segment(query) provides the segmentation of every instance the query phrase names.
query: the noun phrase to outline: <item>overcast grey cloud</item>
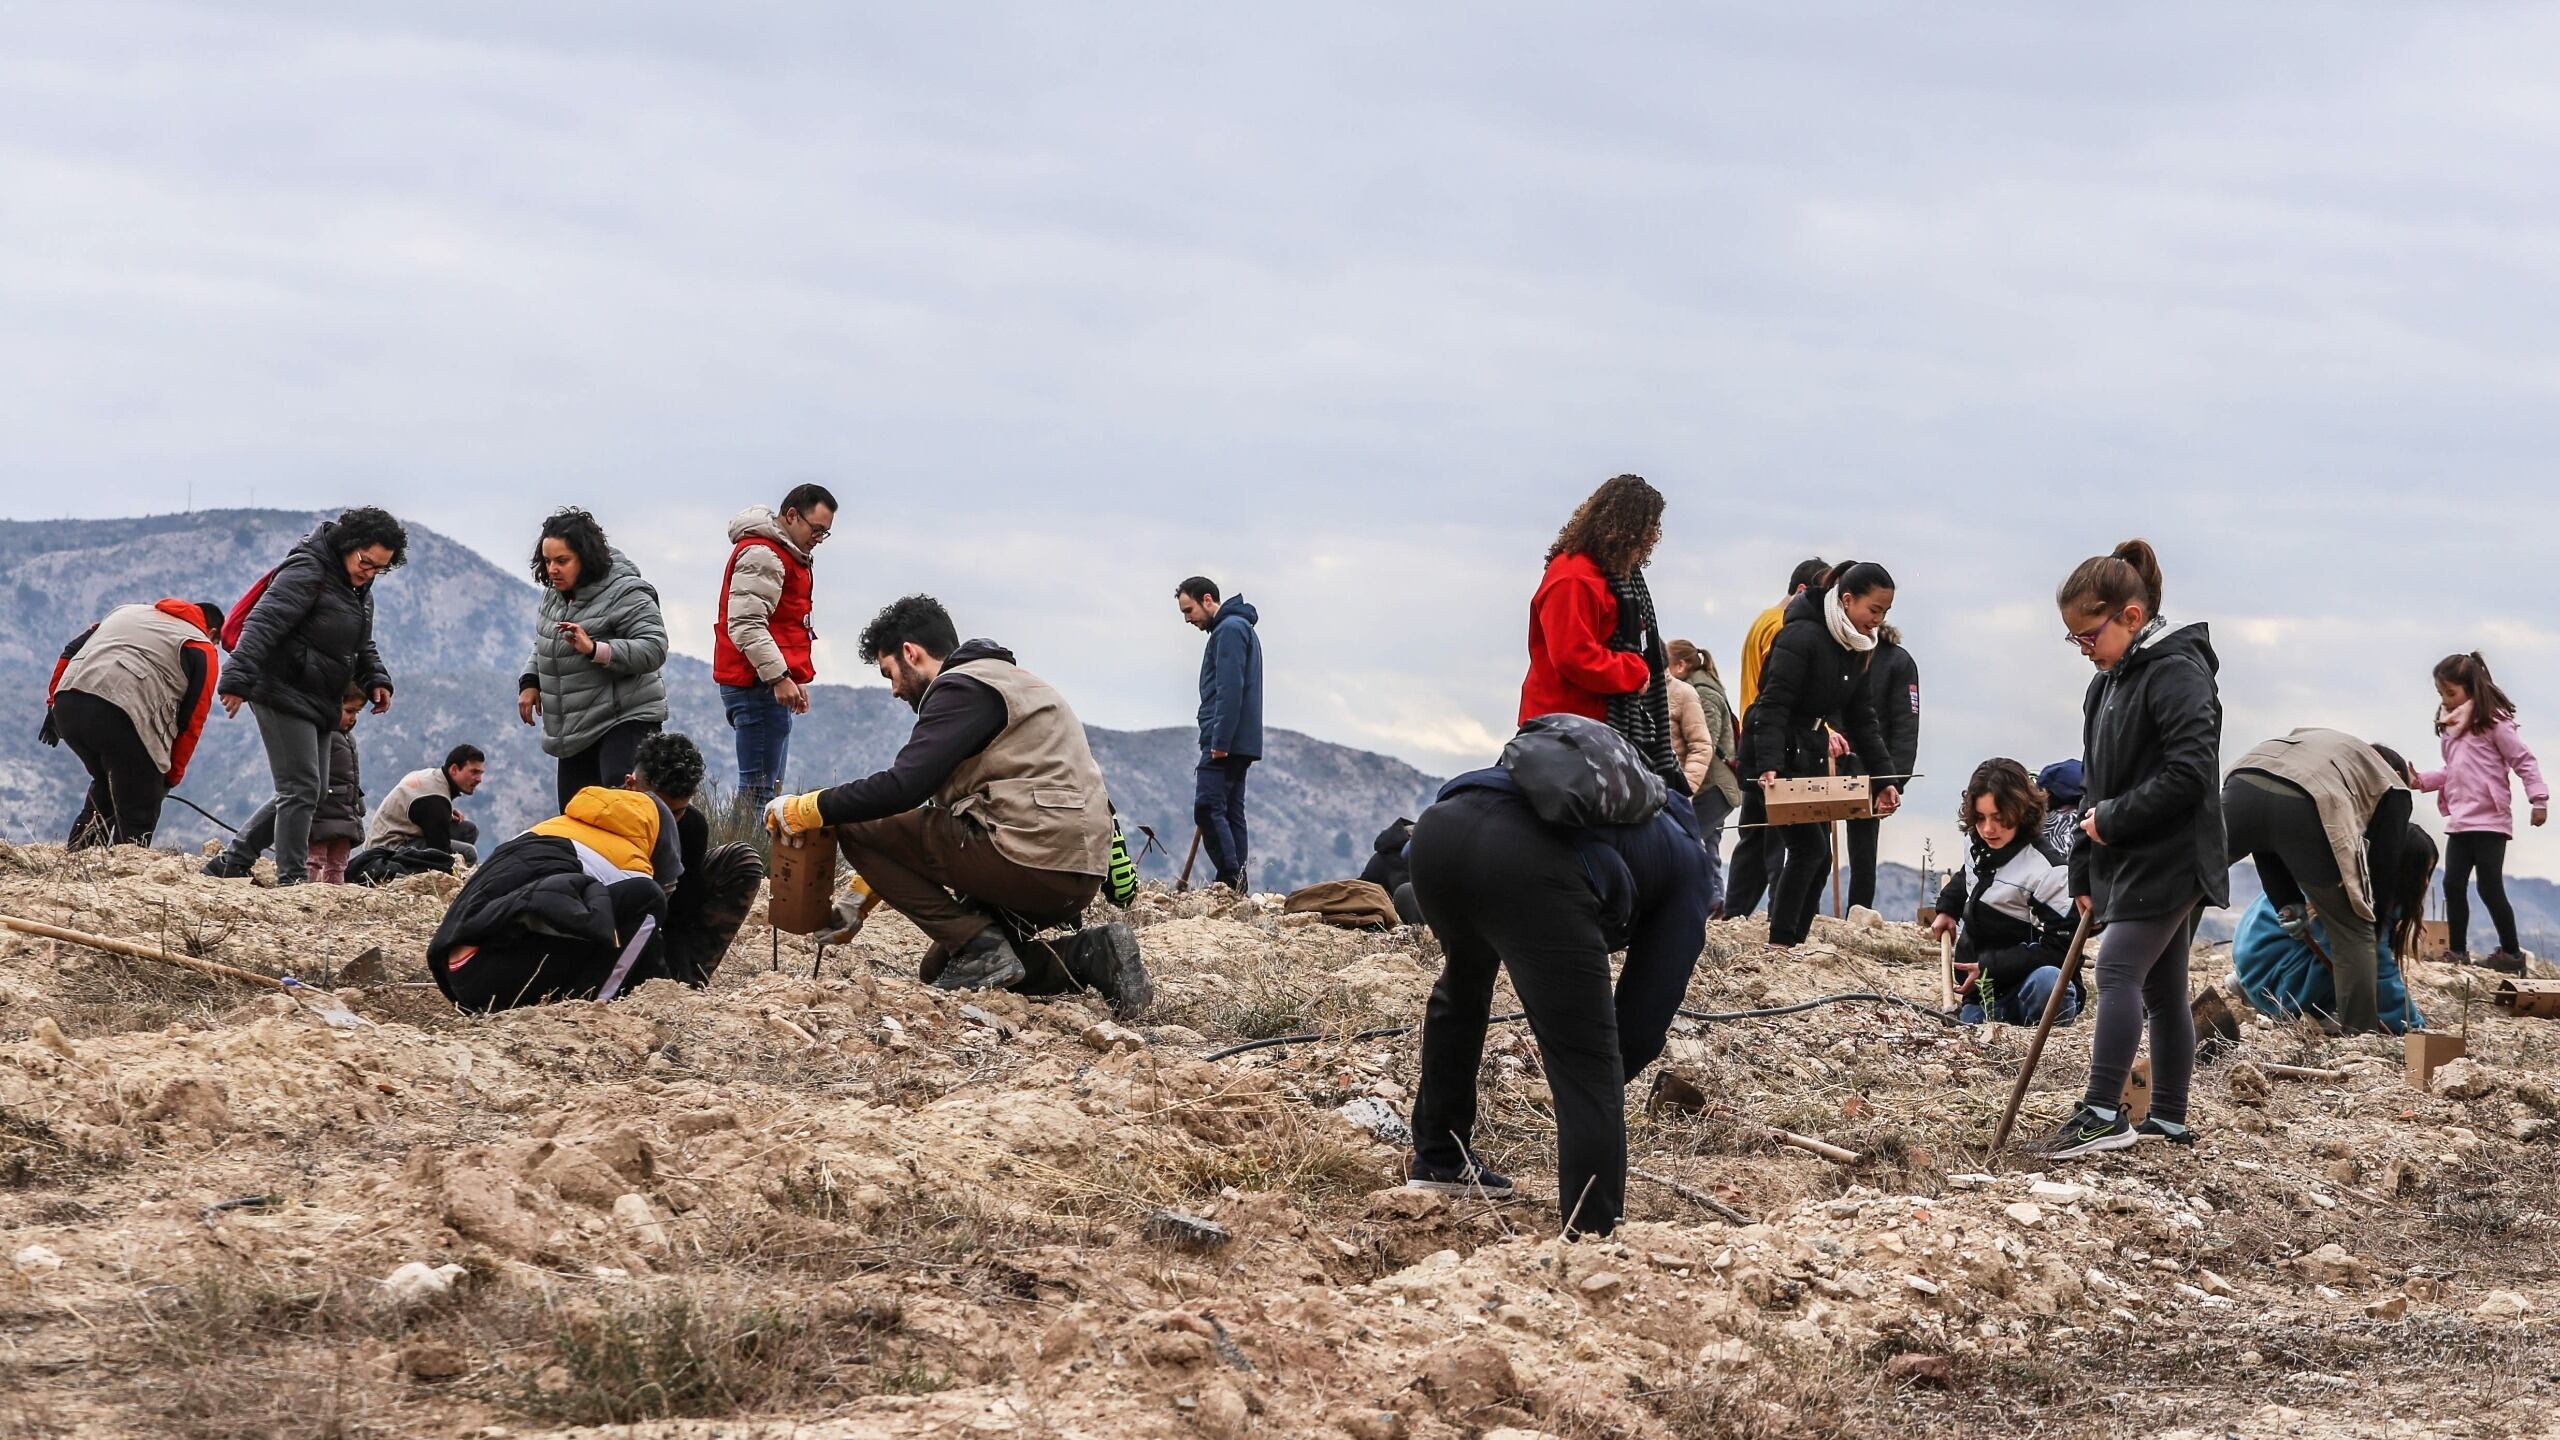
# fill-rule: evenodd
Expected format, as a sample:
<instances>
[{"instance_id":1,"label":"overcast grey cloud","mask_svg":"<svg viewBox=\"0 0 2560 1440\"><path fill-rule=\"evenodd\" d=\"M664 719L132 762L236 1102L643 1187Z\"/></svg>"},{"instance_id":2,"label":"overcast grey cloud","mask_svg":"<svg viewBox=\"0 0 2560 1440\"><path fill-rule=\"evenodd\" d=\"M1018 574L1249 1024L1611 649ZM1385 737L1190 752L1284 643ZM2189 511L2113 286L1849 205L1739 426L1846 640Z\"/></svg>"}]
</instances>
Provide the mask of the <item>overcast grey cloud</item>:
<instances>
[{"instance_id":1,"label":"overcast grey cloud","mask_svg":"<svg viewBox=\"0 0 2560 1440\"><path fill-rule=\"evenodd\" d=\"M854 679L849 640L880 599L927 588L1065 686L1097 724L1183 723L1199 642L1173 615L1171 583L1206 570L1264 607L1275 721L1447 770L1482 760L1512 719L1528 596L1546 538L1592 483L1624 469L1652 476L1673 499L1653 586L1668 623L1725 658L1802 553L1887 561L1927 694L1920 818L1887 827L1889 854L1950 845L1952 795L1976 758L2069 754L2084 680L2048 598L2072 561L2137 532L2162 546L2173 614L2218 626L2233 752L2297 724L2336 724L2425 754L2434 657L2480 646L2524 706L2528 737L2560 751L2560 628L2544 590L2560 383L2560 96L2547 79L2560 13L2526 6L1784 7L962 7L93 4L0 6L0 505L19 517L380 500L510 562L552 505L588 504L659 584L703 653L728 512L815 477L851 502L821 576L822 662ZM2560 874L2560 845L2542 831L2518 868Z\"/></svg>"}]
</instances>

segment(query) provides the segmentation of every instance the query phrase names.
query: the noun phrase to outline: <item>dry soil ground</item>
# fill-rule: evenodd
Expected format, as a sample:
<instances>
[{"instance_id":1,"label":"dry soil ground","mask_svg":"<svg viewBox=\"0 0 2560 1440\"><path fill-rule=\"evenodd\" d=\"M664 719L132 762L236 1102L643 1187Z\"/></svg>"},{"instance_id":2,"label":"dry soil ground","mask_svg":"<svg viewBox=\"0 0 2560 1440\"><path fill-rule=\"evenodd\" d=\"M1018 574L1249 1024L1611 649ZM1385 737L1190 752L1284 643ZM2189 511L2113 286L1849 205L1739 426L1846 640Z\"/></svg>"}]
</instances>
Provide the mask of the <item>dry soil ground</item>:
<instances>
[{"instance_id":1,"label":"dry soil ground","mask_svg":"<svg viewBox=\"0 0 2560 1440\"><path fill-rule=\"evenodd\" d=\"M2194 1151L2157 1146L2040 1175L1981 1151L2025 1038L1868 1003L1682 1029L1667 1060L1711 1098L1706 1114L1632 1116L1644 1180L1614 1242L1559 1244L1537 1056L1518 1026L1495 1032L1482 1150L1539 1196L1499 1208L1397 1191L1401 1153L1343 1115L1409 1098L1413 1036L1201 1058L1235 1040L1414 1019L1435 969L1426 937L1293 928L1258 904L1149 893L1138 913L1160 1000L1122 1027L1095 1002L942 995L911 980L912 931L888 921L811 971L796 943L771 972L767 931L752 923L709 995L653 984L625 1002L462 1018L416 987L343 989L368 1026L337 1030L286 997L23 935L0 941L0 1425L8 1435L857 1437L2118 1435L2495 1436L2552 1430L2560 1095L2546 1086L2560 1025L2470 1006L2471 1064L2428 1095L2403 1084L2398 1045L2261 1022L2201 1076ZM452 881L432 876L386 892L209 882L183 856L0 850L0 912L320 980L375 943L409 981ZM1916 931L1825 925L1814 948L1780 954L1745 921L1714 927L1689 1002L1716 1011L1869 988L1929 999L1936 956ZM2029 1121L2058 1114L2086 1059L2077 1028L2048 1052ZM2457 1024L2468 973L2418 966L2422 1003ZM1860 1155L1844 1165L1769 1143L1771 1127L1819 1135ZM2340 1068L2337 1080L2270 1078L2266 1063Z\"/></svg>"}]
</instances>

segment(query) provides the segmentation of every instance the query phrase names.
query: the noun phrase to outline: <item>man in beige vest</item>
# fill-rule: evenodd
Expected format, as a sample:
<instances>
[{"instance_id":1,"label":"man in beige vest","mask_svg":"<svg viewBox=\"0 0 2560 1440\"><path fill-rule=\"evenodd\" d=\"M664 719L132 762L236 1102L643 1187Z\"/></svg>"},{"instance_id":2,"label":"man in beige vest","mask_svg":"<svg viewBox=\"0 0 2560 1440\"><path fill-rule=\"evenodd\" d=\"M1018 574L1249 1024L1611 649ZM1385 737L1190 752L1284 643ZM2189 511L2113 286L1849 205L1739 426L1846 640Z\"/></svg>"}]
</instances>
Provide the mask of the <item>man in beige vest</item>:
<instances>
[{"instance_id":1,"label":"man in beige vest","mask_svg":"<svg viewBox=\"0 0 2560 1440\"><path fill-rule=\"evenodd\" d=\"M1078 719L1056 690L1015 663L1012 653L986 640L959 642L953 620L938 602L919 594L882 609L861 635L859 651L918 714L910 737L890 767L862 780L770 802L767 823L785 843L825 827L874 894L935 941L919 968L923 979L944 989L1007 988L1043 995L1090 984L1125 1013L1142 1008L1152 996L1133 932L1121 923L1086 928L1055 948L1030 939L1039 929L1076 922L1102 888L1114 831L1106 789Z\"/></svg>"},{"instance_id":2,"label":"man in beige vest","mask_svg":"<svg viewBox=\"0 0 2560 1440\"><path fill-rule=\"evenodd\" d=\"M68 744L92 779L69 836L70 848L116 843L151 844L167 791L182 782L202 731L219 679L219 654L214 645L225 616L214 603L164 599L154 603L121 605L64 647L46 694L48 714L38 736L46 744Z\"/></svg>"},{"instance_id":3,"label":"man in beige vest","mask_svg":"<svg viewBox=\"0 0 2560 1440\"><path fill-rule=\"evenodd\" d=\"M2336 730L2304 727L2252 749L2227 779L2222 796L2227 845L2231 857L2252 856L2280 926L2298 939L2307 937L2314 912L2327 939L2338 1003L2333 1022L2348 1033L2379 1032L2377 929L2384 878L2393 874L2412 811L2411 795L2397 766L2366 742Z\"/></svg>"}]
</instances>

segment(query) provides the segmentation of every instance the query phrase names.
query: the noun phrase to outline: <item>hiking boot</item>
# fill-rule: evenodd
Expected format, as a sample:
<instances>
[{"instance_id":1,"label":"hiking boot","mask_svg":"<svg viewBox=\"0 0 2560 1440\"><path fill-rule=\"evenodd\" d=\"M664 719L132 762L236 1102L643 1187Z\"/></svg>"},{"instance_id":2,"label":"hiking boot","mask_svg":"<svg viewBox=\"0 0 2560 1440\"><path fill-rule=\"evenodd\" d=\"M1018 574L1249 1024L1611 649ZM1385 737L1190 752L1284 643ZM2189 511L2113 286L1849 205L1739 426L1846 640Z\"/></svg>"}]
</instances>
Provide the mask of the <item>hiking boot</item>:
<instances>
[{"instance_id":1,"label":"hiking boot","mask_svg":"<svg viewBox=\"0 0 2560 1440\"><path fill-rule=\"evenodd\" d=\"M2526 970L2525 958L2519 953L2502 947L2489 955L2477 958L2474 963L2483 968L2506 974L2523 975Z\"/></svg>"},{"instance_id":2,"label":"hiking boot","mask_svg":"<svg viewBox=\"0 0 2560 1440\"><path fill-rule=\"evenodd\" d=\"M2133 1130L2137 1140L2160 1140L2176 1146L2192 1147L2196 1142L2194 1132L2182 1123L2165 1122L2155 1119L2147 1119Z\"/></svg>"},{"instance_id":3,"label":"hiking boot","mask_svg":"<svg viewBox=\"0 0 2560 1440\"><path fill-rule=\"evenodd\" d=\"M1415 1156L1409 1163L1408 1178L1404 1189L1471 1198L1508 1199L1515 1193L1512 1181L1472 1158L1456 1169L1444 1170L1429 1166Z\"/></svg>"},{"instance_id":4,"label":"hiking boot","mask_svg":"<svg viewBox=\"0 0 2560 1440\"><path fill-rule=\"evenodd\" d=\"M2034 1152L2047 1159L2068 1159L2090 1154L2127 1148L2136 1143L2137 1137L2119 1110L2112 1118L2103 1118L2083 1101L2064 1122L2033 1147Z\"/></svg>"},{"instance_id":5,"label":"hiking boot","mask_svg":"<svg viewBox=\"0 0 2560 1440\"><path fill-rule=\"evenodd\" d=\"M1076 982L1100 992L1118 1015L1125 1017L1143 1010L1152 1001L1153 991L1134 932L1125 923L1114 922L1081 930L1057 948L1064 966Z\"/></svg>"},{"instance_id":6,"label":"hiking boot","mask_svg":"<svg viewBox=\"0 0 2560 1440\"><path fill-rule=\"evenodd\" d=\"M937 988L948 990L993 989L1006 988L1022 982L1026 975L1026 968L1002 933L991 926L950 956L931 982Z\"/></svg>"},{"instance_id":7,"label":"hiking boot","mask_svg":"<svg viewBox=\"0 0 2560 1440\"><path fill-rule=\"evenodd\" d=\"M243 860L230 851L226 850L217 854L205 863L200 872L206 876L223 879L249 878L253 872L255 860Z\"/></svg>"}]
</instances>

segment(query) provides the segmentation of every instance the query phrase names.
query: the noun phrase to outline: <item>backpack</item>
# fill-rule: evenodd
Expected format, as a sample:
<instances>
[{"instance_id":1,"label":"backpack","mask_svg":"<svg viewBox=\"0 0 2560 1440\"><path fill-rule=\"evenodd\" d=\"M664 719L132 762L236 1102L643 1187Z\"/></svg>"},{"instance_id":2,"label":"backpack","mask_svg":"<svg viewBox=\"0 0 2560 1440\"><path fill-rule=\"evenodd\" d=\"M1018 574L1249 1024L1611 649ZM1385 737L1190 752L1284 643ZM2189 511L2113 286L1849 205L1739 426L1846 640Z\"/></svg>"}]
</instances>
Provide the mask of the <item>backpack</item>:
<instances>
[{"instance_id":1,"label":"backpack","mask_svg":"<svg viewBox=\"0 0 2560 1440\"><path fill-rule=\"evenodd\" d=\"M1630 743L1605 724L1578 715L1553 713L1526 721L1498 759L1542 821L1552 825L1575 827L1627 825L1645 822L1664 807L1668 790L1663 779L1652 772Z\"/></svg>"},{"instance_id":2,"label":"backpack","mask_svg":"<svg viewBox=\"0 0 2560 1440\"><path fill-rule=\"evenodd\" d=\"M1291 893L1284 902L1284 913L1313 914L1325 924L1348 929L1376 930L1391 929L1402 923L1386 890L1373 882L1357 880L1342 880L1317 883Z\"/></svg>"},{"instance_id":3,"label":"backpack","mask_svg":"<svg viewBox=\"0 0 2560 1440\"><path fill-rule=\"evenodd\" d=\"M219 637L223 651L227 653L236 651L244 632L247 618L282 567L280 563L260 576L226 613Z\"/></svg>"}]
</instances>

